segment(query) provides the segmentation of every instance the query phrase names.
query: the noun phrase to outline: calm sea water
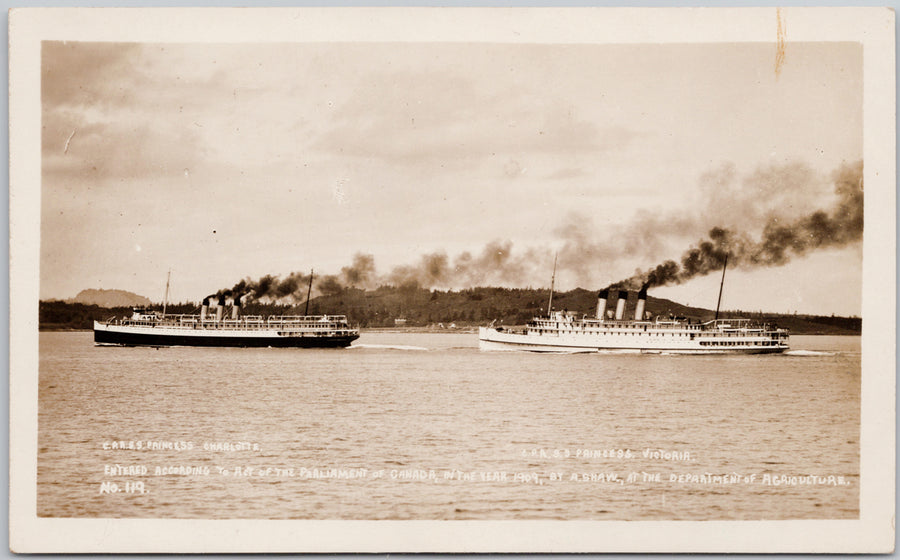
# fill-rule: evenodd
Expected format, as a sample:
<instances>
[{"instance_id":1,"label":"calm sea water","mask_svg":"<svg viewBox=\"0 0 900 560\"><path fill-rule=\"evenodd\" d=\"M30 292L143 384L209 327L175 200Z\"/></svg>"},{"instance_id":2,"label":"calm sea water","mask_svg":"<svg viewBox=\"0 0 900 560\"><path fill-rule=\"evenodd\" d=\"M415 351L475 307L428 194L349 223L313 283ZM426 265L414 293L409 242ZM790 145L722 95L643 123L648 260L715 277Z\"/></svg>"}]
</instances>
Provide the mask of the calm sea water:
<instances>
[{"instance_id":1,"label":"calm sea water","mask_svg":"<svg viewBox=\"0 0 900 560\"><path fill-rule=\"evenodd\" d=\"M91 333L50 332L40 333L38 511L41 516L76 517L371 519L585 519L610 520L827 519L859 518L860 341L858 337L792 337L792 352L776 356L554 355L479 352L475 334L366 333L348 350L149 348L94 347Z\"/></svg>"}]
</instances>

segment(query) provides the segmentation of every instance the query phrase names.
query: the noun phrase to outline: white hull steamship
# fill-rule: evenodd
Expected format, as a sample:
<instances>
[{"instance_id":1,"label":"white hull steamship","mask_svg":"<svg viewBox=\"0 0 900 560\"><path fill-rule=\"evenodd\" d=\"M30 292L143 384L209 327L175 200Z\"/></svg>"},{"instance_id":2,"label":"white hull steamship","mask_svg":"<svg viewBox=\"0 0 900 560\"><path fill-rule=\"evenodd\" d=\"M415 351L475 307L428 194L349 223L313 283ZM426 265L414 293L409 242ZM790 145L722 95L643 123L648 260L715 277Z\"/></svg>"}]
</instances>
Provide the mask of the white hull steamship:
<instances>
[{"instance_id":1,"label":"white hull steamship","mask_svg":"<svg viewBox=\"0 0 900 560\"><path fill-rule=\"evenodd\" d=\"M789 334L787 330L757 323L747 319L719 319L703 323L677 319L662 320L658 318L651 320L644 317L644 306L647 295L646 287L639 292L633 320L623 319L628 292L620 290L614 318L608 318L606 310L609 290L599 292L596 318L577 318L568 313L556 312L547 317L536 318L522 331L511 331L503 328L483 327L479 328L479 345L482 350L520 350L538 352L629 352L697 354L736 353L758 354L783 352L788 349Z\"/></svg>"},{"instance_id":2,"label":"white hull steamship","mask_svg":"<svg viewBox=\"0 0 900 560\"><path fill-rule=\"evenodd\" d=\"M131 317L94 322L94 340L97 345L245 347L346 347L359 337L359 330L350 326L344 315L323 315L319 316L299 315L262 317L250 315L242 316L240 297L234 298L230 320L224 317L226 302L225 297L220 297L217 305L209 306L209 298L204 299L200 315L166 315L136 307Z\"/></svg>"}]
</instances>

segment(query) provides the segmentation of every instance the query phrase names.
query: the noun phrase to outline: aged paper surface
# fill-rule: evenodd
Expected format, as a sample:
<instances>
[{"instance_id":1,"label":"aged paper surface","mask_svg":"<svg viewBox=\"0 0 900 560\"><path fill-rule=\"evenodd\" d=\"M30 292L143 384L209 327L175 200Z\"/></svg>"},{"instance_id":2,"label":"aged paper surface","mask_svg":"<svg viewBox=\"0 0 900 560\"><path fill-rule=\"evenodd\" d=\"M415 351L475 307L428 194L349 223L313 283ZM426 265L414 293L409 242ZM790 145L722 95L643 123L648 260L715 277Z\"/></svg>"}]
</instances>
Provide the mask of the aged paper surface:
<instances>
[{"instance_id":1,"label":"aged paper surface","mask_svg":"<svg viewBox=\"0 0 900 560\"><path fill-rule=\"evenodd\" d=\"M15 552L886 552L894 547L895 233L894 12L877 8L784 8L780 9L297 8L297 9L15 9L10 14L10 548ZM743 152L724 159L779 161L779 150L818 151L829 171L862 158L866 188L864 237L847 241L856 248L861 291L850 276L848 293L833 296L855 300L862 320L856 472L664 471L668 486L659 500L636 497L629 506L605 508L596 501L599 485L544 509L528 509L549 491L533 484L558 481L557 472L446 471L447 465L423 464L421 457L375 472L394 479L387 492L335 510L330 486L303 484L295 480L372 478L365 448L354 465L330 465L328 448L308 450L320 460L295 473L276 450L262 470L257 462L238 482L233 458L199 464L170 464L153 479L153 460L135 462L114 454L153 445L152 452L202 449L206 456L260 452L261 462L272 450L256 441L203 435L197 426L139 441L151 428L112 408L123 396L100 392L105 382L90 371L76 371L75 386L95 396L89 410L68 410L78 395L53 393L57 385L40 385L41 361L58 360L43 346L39 350L38 303L75 294L64 281L91 269L121 270L97 287L128 289L147 270L124 270L122 261L167 243L173 254L189 246L210 267L235 256L210 257L218 247L220 225L242 219L241 210L266 204L267 216L294 221L295 214L278 213L285 200L316 209L312 187L298 183L295 198L280 199L271 185L278 185L285 168L302 180L325 180L326 198L334 208L352 208L363 195L348 176L358 179L372 169L372 182L389 180L376 160L387 167L434 170L413 165L447 156L448 166L466 167L505 148L533 156L497 160L498 175L478 184L450 187L434 174L410 171L408 191L379 184L368 213L388 219L341 238L364 251L378 252L362 240L377 239L397 271L434 248L423 244L413 255L390 254L389 222L417 224L410 210L423 192L467 193L466 206L435 209L424 229L407 232L404 237L428 236L432 223L442 227L446 245L466 250L465 229L482 235L479 223L495 221L515 228L515 220L504 217L505 204L526 198L535 212L515 206L521 221L548 234L554 228L540 221L555 197L581 197L553 182L590 174L582 166L585 146L597 150L598 158L622 158L617 150L653 128L601 79L596 84L596 105L629 121L601 126L577 113L588 96L577 85L585 67L554 68L554 60L575 61L584 52L610 65L625 60L609 74L634 89L635 104L647 103L648 112L670 102L653 91L682 92L671 104L692 106L695 128L675 119L671 131L691 131L672 145L698 144L700 151L725 141L711 132L714 122L732 120L731 137L744 138ZM861 101L848 85L847 99L835 97L833 111L859 116L843 128L822 123L820 146L794 146L789 129L813 130L802 107L821 94L816 76L804 76L798 89L810 98L788 100L795 114L769 119L768 100L749 97L732 111L709 107L710 121L698 119L704 108L691 105L694 89L727 92L729 99L744 100L728 61L760 48L772 65L753 82L782 84L826 55L849 61L828 67L861 82ZM784 497L784 511L738 512L728 502L718 515L701 505L670 513L664 496L691 501L691 485L726 483L754 487L754 498ZM630 450L569 448L571 442L524 434L514 450L521 459L589 455L591 459L621 459ZM278 97L264 84L271 66L284 75L310 76L309 88L324 92L320 103L293 122L291 97ZM307 175L302 157L294 167L281 167L292 142L301 144L307 134L321 152L338 152L359 169L331 168L323 176ZM515 487L515 499L465 509L455 486L503 481ZM557 78L546 82L546 91L572 97L572 107L514 98L517 76L540 75L541 69ZM449 489L436 502L447 509L420 509L418 504L392 500L391 489L432 482L439 475ZM671 201L676 201L683 178L691 179L723 163L710 155L710 168L681 169L679 152L631 162L634 168L662 167L674 170ZM168 116L155 122L141 113L132 99L137 91L105 91L100 99L91 87L131 75L154 99L140 102ZM264 162L267 171L246 169L254 184L244 184L243 170L219 176L196 158L245 153L248 161ZM324 78L342 75L329 65L345 65L347 76L369 70L366 56L376 56L395 75L363 81L352 92ZM823 501L788 510L788 498L805 500L806 485L835 486L853 505L838 512ZM344 442L351 431L365 432L366 426L340 424L341 415L283 428L299 440L303 429L347 431L334 436ZM184 212L184 228L144 235L139 241L127 237L166 212ZM704 77L704 82L667 83L647 71L667 64ZM236 495L263 477L285 477L264 503L255 485L244 498L246 509L225 509L241 501ZM298 251L315 251L288 237L270 244L283 253L265 253L265 258L290 258ZM192 219L229 209L219 223L193 238ZM138 201L129 201L114 189L97 197L96 190L128 182L141 183ZM712 454L715 449L659 450L660 458L690 462L698 454ZM154 198L178 180L187 211ZM768 153L755 141L767 127L786 126ZM86 145L100 146L103 156L86 167L72 166ZM419 80L402 73L416 55L430 68ZM123 237L130 253L103 252L101 239ZM241 268L209 269L221 283L248 275ZM690 58L712 51L715 71L705 75ZM607 177L640 195L639 184L647 176ZM302 54L303 66L280 65L279 49ZM506 179L541 177L547 188L501 183ZM508 98L484 93L490 83L509 81ZM140 507L146 492L168 492L151 510ZM217 485L197 487L193 475L230 477ZM478 411L487 429L502 420L502 411ZM66 499L67 487L90 487L84 502ZM243 433L223 419L203 433ZM85 449L91 452L56 462L55 449ZM212 118L181 121L182 108L200 115L212 106ZM326 117L342 101L345 113L326 131ZM195 376L208 365L181 360L186 375ZM402 352L414 345L401 338L391 341L389 352ZM653 485L655 473L629 473L635 482ZM476 68L471 84L457 80L459 68ZM466 98L493 103L486 111L464 106ZM590 473L565 472L565 479L591 482ZM247 81L227 88L238 65ZM300 511L292 503L313 504L330 512ZM197 89L187 101L174 94L184 86ZM464 125L481 121L485 128L467 136ZM256 216L244 230L266 226L266 217ZM818 436L794 443L799 456ZM128 206L133 225L116 225ZM833 153L846 132L848 153ZM767 439L745 452L764 455ZM587 278L589 288L618 278ZM265 413L235 418L266 423ZM93 474L83 482L70 479L82 469ZM678 227L646 220L676 236ZM189 389L217 395L215 384ZM431 83L414 94L396 90ZM223 418L210 398L210 417ZM792 167L787 177L805 173L805 167ZM382 355L373 353L370 366L376 370ZM300 99L304 81L288 94ZM843 279L837 264L826 275ZM732 209L736 221L750 206ZM146 386L164 383L150 373ZM789 403L774 416L791 416ZM781 182L765 192L778 197ZM618 475L608 472L597 475L606 482ZM157 255L164 274L167 255ZM817 243L832 250L839 241ZM168 409L159 402L161 424ZM97 421L84 432L87 416Z\"/></svg>"}]
</instances>

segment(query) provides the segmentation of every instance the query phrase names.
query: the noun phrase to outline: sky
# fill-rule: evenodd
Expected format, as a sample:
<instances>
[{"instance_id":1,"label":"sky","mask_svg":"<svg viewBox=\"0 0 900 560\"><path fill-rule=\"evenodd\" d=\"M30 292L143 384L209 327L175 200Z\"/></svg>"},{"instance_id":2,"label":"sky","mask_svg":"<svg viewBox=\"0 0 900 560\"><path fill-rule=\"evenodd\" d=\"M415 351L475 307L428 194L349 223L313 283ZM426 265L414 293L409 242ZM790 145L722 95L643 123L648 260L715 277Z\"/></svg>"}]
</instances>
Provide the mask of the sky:
<instances>
[{"instance_id":1,"label":"sky","mask_svg":"<svg viewBox=\"0 0 900 560\"><path fill-rule=\"evenodd\" d=\"M727 309L848 315L861 314L862 233L848 230L854 216L847 201L862 201L862 47L852 43L787 43L783 62L776 64L776 43L660 44L341 43L215 44L43 42L42 51L41 299L68 299L84 289L123 289L160 301L171 270L170 301L194 301L243 280L310 272L363 288L410 282L442 290L484 285L547 288L557 258L556 289L598 289L629 278L647 279L647 271L702 245L714 227L728 230L729 251L750 247L743 259L733 252L721 305ZM651 294L695 306L715 308L720 275L716 267L652 287ZM787 244L773 254L774 233Z\"/></svg>"}]
</instances>

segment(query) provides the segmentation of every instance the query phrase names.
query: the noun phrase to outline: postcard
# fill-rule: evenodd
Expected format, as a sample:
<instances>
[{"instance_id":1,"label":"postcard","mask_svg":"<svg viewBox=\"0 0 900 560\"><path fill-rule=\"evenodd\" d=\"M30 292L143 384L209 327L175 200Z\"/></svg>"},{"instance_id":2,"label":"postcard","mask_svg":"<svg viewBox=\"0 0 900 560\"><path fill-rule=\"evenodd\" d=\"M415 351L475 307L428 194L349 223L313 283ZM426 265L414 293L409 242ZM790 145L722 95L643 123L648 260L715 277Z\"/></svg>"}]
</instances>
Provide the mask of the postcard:
<instances>
[{"instance_id":1,"label":"postcard","mask_svg":"<svg viewBox=\"0 0 900 560\"><path fill-rule=\"evenodd\" d=\"M885 553L894 549L896 224L894 11L881 8L23 8L10 11L10 544L15 553L289 552L757 552Z\"/></svg>"}]
</instances>

